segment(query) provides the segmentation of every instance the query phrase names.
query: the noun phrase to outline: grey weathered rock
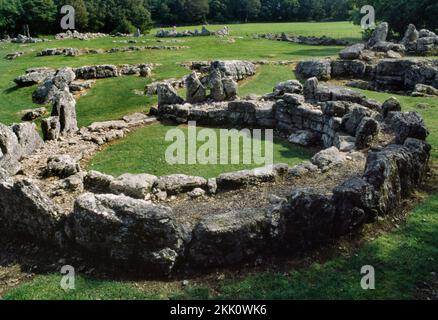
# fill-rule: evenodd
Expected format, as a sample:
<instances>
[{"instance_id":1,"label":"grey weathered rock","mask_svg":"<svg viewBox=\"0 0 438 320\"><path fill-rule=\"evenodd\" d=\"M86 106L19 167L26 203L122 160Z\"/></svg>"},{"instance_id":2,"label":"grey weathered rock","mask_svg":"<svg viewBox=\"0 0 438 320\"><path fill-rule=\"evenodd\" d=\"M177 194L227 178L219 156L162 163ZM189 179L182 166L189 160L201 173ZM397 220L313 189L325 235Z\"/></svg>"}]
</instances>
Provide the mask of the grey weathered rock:
<instances>
[{"instance_id":1,"label":"grey weathered rock","mask_svg":"<svg viewBox=\"0 0 438 320\"><path fill-rule=\"evenodd\" d=\"M110 188L110 186L114 179L114 177L93 170L88 172L86 176L84 178L84 185L85 189L91 192L96 193L111 193Z\"/></svg>"},{"instance_id":2,"label":"grey weathered rock","mask_svg":"<svg viewBox=\"0 0 438 320\"><path fill-rule=\"evenodd\" d=\"M217 183L217 179L215 178L209 178L207 182L208 192L211 194L216 194L218 189Z\"/></svg>"},{"instance_id":3,"label":"grey weathered rock","mask_svg":"<svg viewBox=\"0 0 438 320\"><path fill-rule=\"evenodd\" d=\"M180 104L184 102L184 100L180 97L178 95L175 89L170 84L166 83L159 83L157 87L158 99L158 103L160 106L163 105L167 105Z\"/></svg>"},{"instance_id":4,"label":"grey weathered rock","mask_svg":"<svg viewBox=\"0 0 438 320\"><path fill-rule=\"evenodd\" d=\"M364 117L372 117L376 115L373 111L365 107L359 105L355 105L350 112L343 117L343 126L345 130L345 131L354 136L356 135L356 133L357 129L361 122Z\"/></svg>"},{"instance_id":5,"label":"grey weathered rock","mask_svg":"<svg viewBox=\"0 0 438 320\"><path fill-rule=\"evenodd\" d=\"M310 78L315 77L319 80L331 80L331 64L330 60L324 59L325 60L320 60L302 61L298 63L295 72L298 78L302 80L306 80Z\"/></svg>"},{"instance_id":6,"label":"grey weathered rock","mask_svg":"<svg viewBox=\"0 0 438 320\"><path fill-rule=\"evenodd\" d=\"M40 107L42 108L29 109L23 110L23 114L22 119L24 121L32 121L39 118L43 116L47 113L47 109L44 107Z\"/></svg>"},{"instance_id":7,"label":"grey weathered rock","mask_svg":"<svg viewBox=\"0 0 438 320\"><path fill-rule=\"evenodd\" d=\"M367 47L372 47L378 43L381 42L385 42L387 38L389 28L388 23L384 22L383 22L377 26L377 27L373 32L371 37L367 43Z\"/></svg>"},{"instance_id":8,"label":"grey weathered rock","mask_svg":"<svg viewBox=\"0 0 438 320\"><path fill-rule=\"evenodd\" d=\"M225 60L221 61L213 61L210 66L210 70L216 69L220 72L222 77L227 78L225 77L230 77L236 81L240 81L245 79L256 74L256 65L253 63L248 61L234 60Z\"/></svg>"},{"instance_id":9,"label":"grey weathered rock","mask_svg":"<svg viewBox=\"0 0 438 320\"><path fill-rule=\"evenodd\" d=\"M54 176L64 178L71 176L80 172L80 167L78 163L71 156L67 155L60 155L56 156L50 156L47 162L46 172L45 172L48 177Z\"/></svg>"},{"instance_id":10,"label":"grey weathered rock","mask_svg":"<svg viewBox=\"0 0 438 320\"><path fill-rule=\"evenodd\" d=\"M369 147L374 138L377 136L380 130L380 126L378 122L374 119L368 117L364 117L358 127L356 133L356 148L359 149L363 149Z\"/></svg>"},{"instance_id":11,"label":"grey weathered rock","mask_svg":"<svg viewBox=\"0 0 438 320\"><path fill-rule=\"evenodd\" d=\"M266 250L271 242L273 230L276 222L274 218L260 209L244 209L242 210L236 210L209 215L203 218L199 224L195 227L193 234L193 238L190 244L188 262L203 267L214 266L232 265L243 261Z\"/></svg>"},{"instance_id":12,"label":"grey weathered rock","mask_svg":"<svg viewBox=\"0 0 438 320\"><path fill-rule=\"evenodd\" d=\"M277 84L274 88L274 93L279 96L287 93L292 94L301 94L303 91L303 87L301 83L299 81L295 80L287 80L289 81L282 82Z\"/></svg>"},{"instance_id":13,"label":"grey weathered rock","mask_svg":"<svg viewBox=\"0 0 438 320\"><path fill-rule=\"evenodd\" d=\"M53 84L53 80L51 79L47 79L46 81L33 92L32 97L33 102L41 104L46 104L54 102L54 100L57 94L59 94L60 90Z\"/></svg>"},{"instance_id":14,"label":"grey weathered rock","mask_svg":"<svg viewBox=\"0 0 438 320\"><path fill-rule=\"evenodd\" d=\"M203 188L203 189L207 187L207 180L201 177L182 175L184 174L176 174L172 175L159 177L154 187L154 188L162 191L166 191L169 195L173 195L190 191L196 188Z\"/></svg>"},{"instance_id":15,"label":"grey weathered rock","mask_svg":"<svg viewBox=\"0 0 438 320\"><path fill-rule=\"evenodd\" d=\"M314 145L318 143L320 139L320 136L314 132L313 132L309 130L301 130L289 136L288 141L294 144L296 144L304 146L310 146Z\"/></svg>"},{"instance_id":16,"label":"grey weathered rock","mask_svg":"<svg viewBox=\"0 0 438 320\"><path fill-rule=\"evenodd\" d=\"M14 81L17 85L22 87L25 86L30 86L41 83L42 82L49 78L51 78L54 76L55 72L54 70L47 68L34 68L32 69L28 69L25 74L15 79Z\"/></svg>"},{"instance_id":17,"label":"grey weathered rock","mask_svg":"<svg viewBox=\"0 0 438 320\"><path fill-rule=\"evenodd\" d=\"M415 96L438 96L438 89L434 88L433 86L421 84L416 84L414 92L410 95Z\"/></svg>"},{"instance_id":18,"label":"grey weathered rock","mask_svg":"<svg viewBox=\"0 0 438 320\"><path fill-rule=\"evenodd\" d=\"M306 100L315 100L316 98L316 93L318 86L318 79L315 77L311 77L313 78L310 78L305 82L303 90L304 96Z\"/></svg>"},{"instance_id":19,"label":"grey weathered rock","mask_svg":"<svg viewBox=\"0 0 438 320\"><path fill-rule=\"evenodd\" d=\"M50 117L46 118L41 121L41 126L44 140L56 140L60 137L61 127L60 121L58 116L53 116L55 117Z\"/></svg>"},{"instance_id":20,"label":"grey weathered rock","mask_svg":"<svg viewBox=\"0 0 438 320\"><path fill-rule=\"evenodd\" d=\"M300 177L310 174L308 173L313 173L318 171L318 167L308 161L306 161L293 167L288 169L288 175L292 176L293 177Z\"/></svg>"},{"instance_id":21,"label":"grey weathered rock","mask_svg":"<svg viewBox=\"0 0 438 320\"><path fill-rule=\"evenodd\" d=\"M335 204L337 216L336 221L336 233L340 235L349 233L360 227L364 224L373 222L375 217L377 216L377 205L373 187L363 179L358 177L354 177L346 181L334 189L333 194L333 200Z\"/></svg>"},{"instance_id":22,"label":"grey weathered rock","mask_svg":"<svg viewBox=\"0 0 438 320\"><path fill-rule=\"evenodd\" d=\"M75 69L76 78L79 79L95 79L115 77L119 76L119 73L117 67L113 65L98 65L96 66L85 66Z\"/></svg>"},{"instance_id":23,"label":"grey weathered rock","mask_svg":"<svg viewBox=\"0 0 438 320\"><path fill-rule=\"evenodd\" d=\"M73 96L69 91L67 87L66 89L56 95L52 111L52 116L56 116L59 117L60 127L60 133L64 135L75 132L78 130L76 114L76 102Z\"/></svg>"},{"instance_id":24,"label":"grey weathered rock","mask_svg":"<svg viewBox=\"0 0 438 320\"><path fill-rule=\"evenodd\" d=\"M331 198L316 190L299 188L294 190L280 209L280 226L282 231L282 235L286 245L295 249L306 249L325 242L333 236L335 217L335 210L333 206Z\"/></svg>"},{"instance_id":25,"label":"grey weathered rock","mask_svg":"<svg viewBox=\"0 0 438 320\"><path fill-rule=\"evenodd\" d=\"M273 182L278 178L278 174L274 167L269 167L260 168L249 170L245 170L234 172L220 174L217 178L217 184L219 189L237 189L249 185L256 185L260 183L267 182Z\"/></svg>"},{"instance_id":26,"label":"grey weathered rock","mask_svg":"<svg viewBox=\"0 0 438 320\"><path fill-rule=\"evenodd\" d=\"M356 60L336 60L331 62L331 76L334 78L362 78L366 75L367 66L364 61Z\"/></svg>"},{"instance_id":27,"label":"grey weathered rock","mask_svg":"<svg viewBox=\"0 0 438 320\"><path fill-rule=\"evenodd\" d=\"M23 157L23 151L17 137L14 133L11 128L5 125L0 123L0 167L4 169L8 174L13 175L19 171L21 167L18 161Z\"/></svg>"},{"instance_id":28,"label":"grey weathered rock","mask_svg":"<svg viewBox=\"0 0 438 320\"><path fill-rule=\"evenodd\" d=\"M123 194L127 196L139 199L146 199L150 194L153 186L157 181L157 177L152 175L146 174L124 174L110 182L109 189L113 194Z\"/></svg>"},{"instance_id":29,"label":"grey weathered rock","mask_svg":"<svg viewBox=\"0 0 438 320\"><path fill-rule=\"evenodd\" d=\"M206 90L205 88L199 79L197 74L194 71L190 76L186 78L186 85L187 89L186 94L186 101L189 103L197 103L205 101L206 97Z\"/></svg>"},{"instance_id":30,"label":"grey weathered rock","mask_svg":"<svg viewBox=\"0 0 438 320\"><path fill-rule=\"evenodd\" d=\"M33 123L25 122L27 123L13 124L12 129L16 135L19 143L23 152L23 155L30 155L36 150L44 145L44 142L38 133L36 129L36 125Z\"/></svg>"},{"instance_id":31,"label":"grey weathered rock","mask_svg":"<svg viewBox=\"0 0 438 320\"><path fill-rule=\"evenodd\" d=\"M0 228L7 232L26 236L38 240L58 244L61 239L62 227L66 214L56 205L30 180L25 179L21 179L14 182L10 181L0 182Z\"/></svg>"},{"instance_id":32,"label":"grey weathered rock","mask_svg":"<svg viewBox=\"0 0 438 320\"><path fill-rule=\"evenodd\" d=\"M59 70L56 74L53 79L53 83L59 90L63 90L67 88L69 88L68 87L72 81L74 81L76 77L75 72L71 69L73 68L64 68Z\"/></svg>"},{"instance_id":33,"label":"grey weathered rock","mask_svg":"<svg viewBox=\"0 0 438 320\"><path fill-rule=\"evenodd\" d=\"M347 47L340 52L339 55L341 59L350 60L361 59L363 50L365 49L365 45L360 43L359 44L355 44Z\"/></svg>"},{"instance_id":34,"label":"grey weathered rock","mask_svg":"<svg viewBox=\"0 0 438 320\"><path fill-rule=\"evenodd\" d=\"M403 144L407 138L413 138L421 140L425 140L429 134L425 124L424 120L421 115L417 112L396 112L391 118L391 125L396 135L396 142L399 144Z\"/></svg>"},{"instance_id":35,"label":"grey weathered rock","mask_svg":"<svg viewBox=\"0 0 438 320\"><path fill-rule=\"evenodd\" d=\"M203 197L206 193L207 192L203 189L199 188L196 188L186 194L191 198L198 198Z\"/></svg>"},{"instance_id":36,"label":"grey weathered rock","mask_svg":"<svg viewBox=\"0 0 438 320\"><path fill-rule=\"evenodd\" d=\"M382 108L382 114L384 118L386 118L390 112L398 112L402 111L400 102L394 97L391 97L383 103Z\"/></svg>"},{"instance_id":37,"label":"grey weathered rock","mask_svg":"<svg viewBox=\"0 0 438 320\"><path fill-rule=\"evenodd\" d=\"M419 33L416 28L413 24L410 24L407 29L403 38L401 42L403 44L406 46L409 45L409 44L417 41L419 37Z\"/></svg>"},{"instance_id":38,"label":"grey weathered rock","mask_svg":"<svg viewBox=\"0 0 438 320\"><path fill-rule=\"evenodd\" d=\"M333 145L337 148L342 152L348 152L353 150L356 146L356 138L347 134L337 133L333 141Z\"/></svg>"},{"instance_id":39,"label":"grey weathered rock","mask_svg":"<svg viewBox=\"0 0 438 320\"><path fill-rule=\"evenodd\" d=\"M186 235L176 222L172 210L166 207L151 204L146 201L133 199L125 196L109 195L96 195L87 193L80 196L75 202L74 211L70 220L68 234L77 244L100 256L107 256L116 261L125 264L134 262L147 269L166 274L171 272L182 253Z\"/></svg>"},{"instance_id":40,"label":"grey weathered rock","mask_svg":"<svg viewBox=\"0 0 438 320\"><path fill-rule=\"evenodd\" d=\"M328 170L334 166L342 164L347 161L347 158L345 154L341 152L335 147L332 147L327 149L323 150L312 157L311 162L315 165L320 169L324 171Z\"/></svg>"},{"instance_id":41,"label":"grey weathered rock","mask_svg":"<svg viewBox=\"0 0 438 320\"><path fill-rule=\"evenodd\" d=\"M209 78L209 86L211 90L211 98L216 101L222 101L226 100L226 96L223 85L221 72L217 69L213 69L210 73Z\"/></svg>"},{"instance_id":42,"label":"grey weathered rock","mask_svg":"<svg viewBox=\"0 0 438 320\"><path fill-rule=\"evenodd\" d=\"M238 86L237 82L230 77L226 77L222 79L222 84L226 100L233 100L237 97L238 93Z\"/></svg>"}]
</instances>

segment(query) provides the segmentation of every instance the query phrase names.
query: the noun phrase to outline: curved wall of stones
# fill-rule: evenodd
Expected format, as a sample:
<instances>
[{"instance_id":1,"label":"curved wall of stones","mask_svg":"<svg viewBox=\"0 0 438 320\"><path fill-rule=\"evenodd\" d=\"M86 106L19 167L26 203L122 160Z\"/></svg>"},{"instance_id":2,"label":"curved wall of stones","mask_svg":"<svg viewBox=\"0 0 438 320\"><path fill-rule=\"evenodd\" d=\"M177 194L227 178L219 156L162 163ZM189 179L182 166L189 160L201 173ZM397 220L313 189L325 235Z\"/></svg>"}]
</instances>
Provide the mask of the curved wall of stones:
<instances>
[{"instance_id":1,"label":"curved wall of stones","mask_svg":"<svg viewBox=\"0 0 438 320\"><path fill-rule=\"evenodd\" d=\"M95 172L80 174L80 168L67 157L49 157L45 175L62 177L78 175L85 189L74 200L74 209L61 208L32 181L18 174L20 169L9 172L0 169L0 224L6 231L22 235L66 249L75 246L99 256L108 257L116 263L137 263L158 273L169 274L181 264L192 266L225 266L238 263L258 255L269 254L278 250L291 253L313 247L350 232L374 220L377 216L391 214L423 179L427 171L431 147L425 141L428 133L420 114L413 112L402 113L396 101L390 100L381 105L351 91L337 87L320 85L316 79L310 79L303 86L295 81L279 84L273 93L256 100L242 100L197 104L161 104L157 111L159 118L183 123L193 119L204 125L226 124L231 127L248 126L278 129L279 133L296 138L296 134L304 136L303 145L314 141L311 136L328 148L315 155L311 162L292 168L282 165L224 174L214 179L176 175L157 177L149 175L126 175L116 178ZM189 192L195 197L203 193L213 194L232 189L247 192L245 187L254 183L273 182L280 178L287 179L297 171L328 171L333 163L341 163L348 155L331 146L336 145L336 140L345 142L339 147L344 150L374 148L368 155L364 173L351 178L326 193L308 188L298 188L291 191L288 197L264 209L254 208L227 210L206 215L194 224L180 223L172 207L147 200L153 196L159 200L164 191L168 196ZM28 149L35 127L25 130L0 126L0 162L3 168L10 168L9 164L19 163ZM121 121L93 125L79 132L82 140L94 132L105 132L121 125ZM392 140L374 140L382 129L392 136ZM346 146L345 141L353 143Z\"/></svg>"}]
</instances>

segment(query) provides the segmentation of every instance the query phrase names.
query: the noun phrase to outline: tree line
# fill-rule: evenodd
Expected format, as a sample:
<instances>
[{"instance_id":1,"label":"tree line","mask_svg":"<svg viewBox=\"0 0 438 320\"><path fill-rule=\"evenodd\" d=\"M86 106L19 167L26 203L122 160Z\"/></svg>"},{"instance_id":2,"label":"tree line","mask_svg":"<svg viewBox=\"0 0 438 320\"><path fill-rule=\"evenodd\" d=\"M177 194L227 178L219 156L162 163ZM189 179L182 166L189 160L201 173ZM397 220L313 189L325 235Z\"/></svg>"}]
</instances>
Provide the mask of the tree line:
<instances>
[{"instance_id":1,"label":"tree line","mask_svg":"<svg viewBox=\"0 0 438 320\"><path fill-rule=\"evenodd\" d=\"M376 9L377 19L381 21L388 21L395 32L402 32L408 23L414 23L421 27L437 28L438 1L434 0L283 0L0 0L0 35L23 33L23 26L28 26L32 35L43 34L50 34L62 31L59 23L61 19L60 8L66 4L72 5L76 11L76 29L81 31L113 33L117 32L130 33L139 28L144 33L153 26L169 26L186 24L213 23L292 21L336 21L353 19L356 23L360 21L360 6L371 3Z\"/></svg>"}]
</instances>

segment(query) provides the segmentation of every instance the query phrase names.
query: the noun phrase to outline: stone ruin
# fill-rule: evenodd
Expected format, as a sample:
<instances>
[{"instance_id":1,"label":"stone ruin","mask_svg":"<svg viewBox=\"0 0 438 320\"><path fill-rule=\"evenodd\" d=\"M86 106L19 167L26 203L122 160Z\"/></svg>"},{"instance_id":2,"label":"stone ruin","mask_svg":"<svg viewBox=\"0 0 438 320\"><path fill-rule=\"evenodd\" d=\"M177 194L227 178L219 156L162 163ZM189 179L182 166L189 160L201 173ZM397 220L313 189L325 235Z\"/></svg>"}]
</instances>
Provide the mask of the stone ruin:
<instances>
[{"instance_id":1,"label":"stone ruin","mask_svg":"<svg viewBox=\"0 0 438 320\"><path fill-rule=\"evenodd\" d=\"M108 65L86 66L75 68L65 68L57 70L46 68L33 68L26 70L25 74L16 78L14 81L18 87L24 87L38 84L40 85L33 93L32 98L35 103L44 104L53 103L57 94L66 89L76 95L83 95L94 84L96 79L100 79L130 75L137 75L143 77L149 77L156 65L152 64L138 64L126 65Z\"/></svg>"},{"instance_id":2,"label":"stone ruin","mask_svg":"<svg viewBox=\"0 0 438 320\"><path fill-rule=\"evenodd\" d=\"M84 41L100 38L109 36L108 34L102 33L81 33L75 30L73 31L69 30L63 33L59 33L55 35L55 39L58 40L71 39L86 40Z\"/></svg>"},{"instance_id":3,"label":"stone ruin","mask_svg":"<svg viewBox=\"0 0 438 320\"><path fill-rule=\"evenodd\" d=\"M242 76L239 72L223 72L223 67L242 63L214 62L204 81L194 73L187 77L187 102L168 86L158 86L159 104L156 113L158 120L186 123L192 119L209 126L272 128L281 137L286 137L294 143L322 148L311 160L293 167L283 164L222 174L213 179L177 174L159 177L148 174L125 174L115 178L95 171L84 172L81 165L105 143L122 137L132 128L149 124L156 119L144 114L129 115L120 120L97 123L79 129L74 121L75 107L74 99L66 87L56 95L53 117L42 122L55 134L43 142L31 122L10 126L0 125L0 226L5 232L39 241L64 250L77 248L98 257L109 258L114 264L125 266L134 263L158 274L177 272L179 268L230 266L274 253L293 254L331 241L396 210L427 175L431 147L426 141L428 131L421 116L415 112L402 112L398 100L392 99L380 104L348 89L319 83L316 78L308 79L303 85L295 79L278 84L271 93L255 98L226 100L222 94L226 82ZM114 68L86 67L74 72L70 69L61 72L84 77L113 74ZM204 83L214 83L210 97L205 94ZM64 136L56 139L58 132Z\"/></svg>"},{"instance_id":4,"label":"stone ruin","mask_svg":"<svg viewBox=\"0 0 438 320\"><path fill-rule=\"evenodd\" d=\"M201 30L196 29L193 31L186 30L181 32L177 31L175 27L174 28L170 30L166 30L162 29L160 30L156 33L156 37L161 38L185 37L189 37L210 36L227 36L230 34L229 27L225 26L221 29L217 31L209 31L206 26L203 26Z\"/></svg>"},{"instance_id":5,"label":"stone ruin","mask_svg":"<svg viewBox=\"0 0 438 320\"><path fill-rule=\"evenodd\" d=\"M333 79L356 79L347 84L350 86L368 90L399 92L405 93L415 96L436 96L438 92L438 60L431 58L416 58L402 57L406 53L424 54L422 39L433 39L432 33L422 30L422 32L415 32L415 27L410 26L403 41L404 45L386 41L388 25L383 22L374 32L367 44L357 44L347 47L339 53L339 59L335 60L328 59L308 61L303 61L298 64L295 71L298 78L304 80L313 77L326 81ZM411 50L406 50L406 45L409 41ZM432 53L434 47L430 46L427 52ZM418 37L409 35L418 33ZM416 51L411 51L416 44Z\"/></svg>"},{"instance_id":6,"label":"stone ruin","mask_svg":"<svg viewBox=\"0 0 438 320\"><path fill-rule=\"evenodd\" d=\"M308 36L299 36L289 35L284 32L280 34L263 34L255 36L256 39L264 39L276 41L280 41L293 43L300 44L310 45L325 46L346 46L352 43L349 40L339 39L324 36L320 37Z\"/></svg>"}]
</instances>

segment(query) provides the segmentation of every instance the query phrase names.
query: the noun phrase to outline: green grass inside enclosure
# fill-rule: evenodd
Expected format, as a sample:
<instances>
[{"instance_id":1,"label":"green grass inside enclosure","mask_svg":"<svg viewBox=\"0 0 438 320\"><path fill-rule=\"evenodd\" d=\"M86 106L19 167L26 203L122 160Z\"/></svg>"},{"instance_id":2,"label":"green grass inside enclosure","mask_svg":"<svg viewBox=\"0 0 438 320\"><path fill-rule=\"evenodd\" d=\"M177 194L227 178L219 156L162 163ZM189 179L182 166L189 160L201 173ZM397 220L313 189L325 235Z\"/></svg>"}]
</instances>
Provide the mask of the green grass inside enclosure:
<instances>
[{"instance_id":1,"label":"green grass inside enclosure","mask_svg":"<svg viewBox=\"0 0 438 320\"><path fill-rule=\"evenodd\" d=\"M147 173L159 176L178 173L201 176L208 178L215 177L222 173L265 166L263 163L254 163L254 159L251 155L252 145L255 139L261 142L262 148L260 156L264 157L266 149L264 139L260 140L248 137L239 140L238 150L239 154L239 162L234 164L230 161L233 150L230 142L225 150L229 156L227 164L221 164L220 155L224 149L220 149L220 129L211 129L217 140L217 157L215 157L217 164L196 164L188 164L188 155L184 154L185 163L169 164L166 158L166 150L173 144L174 140L165 142L166 135L169 131L178 128L184 133L185 141L185 150L188 151L188 130L186 126L175 127L157 124L136 130L123 139L111 144L95 156L88 168L116 176L126 173ZM274 163L285 163L293 165L308 159L312 156L312 152L304 148L293 146L284 140L274 139L274 143L267 146L272 146ZM246 154L250 164L244 160L244 143L250 148ZM205 143L205 139L197 143L197 153ZM196 128L197 134L204 128ZM240 137L237 132L231 136Z\"/></svg>"}]
</instances>

